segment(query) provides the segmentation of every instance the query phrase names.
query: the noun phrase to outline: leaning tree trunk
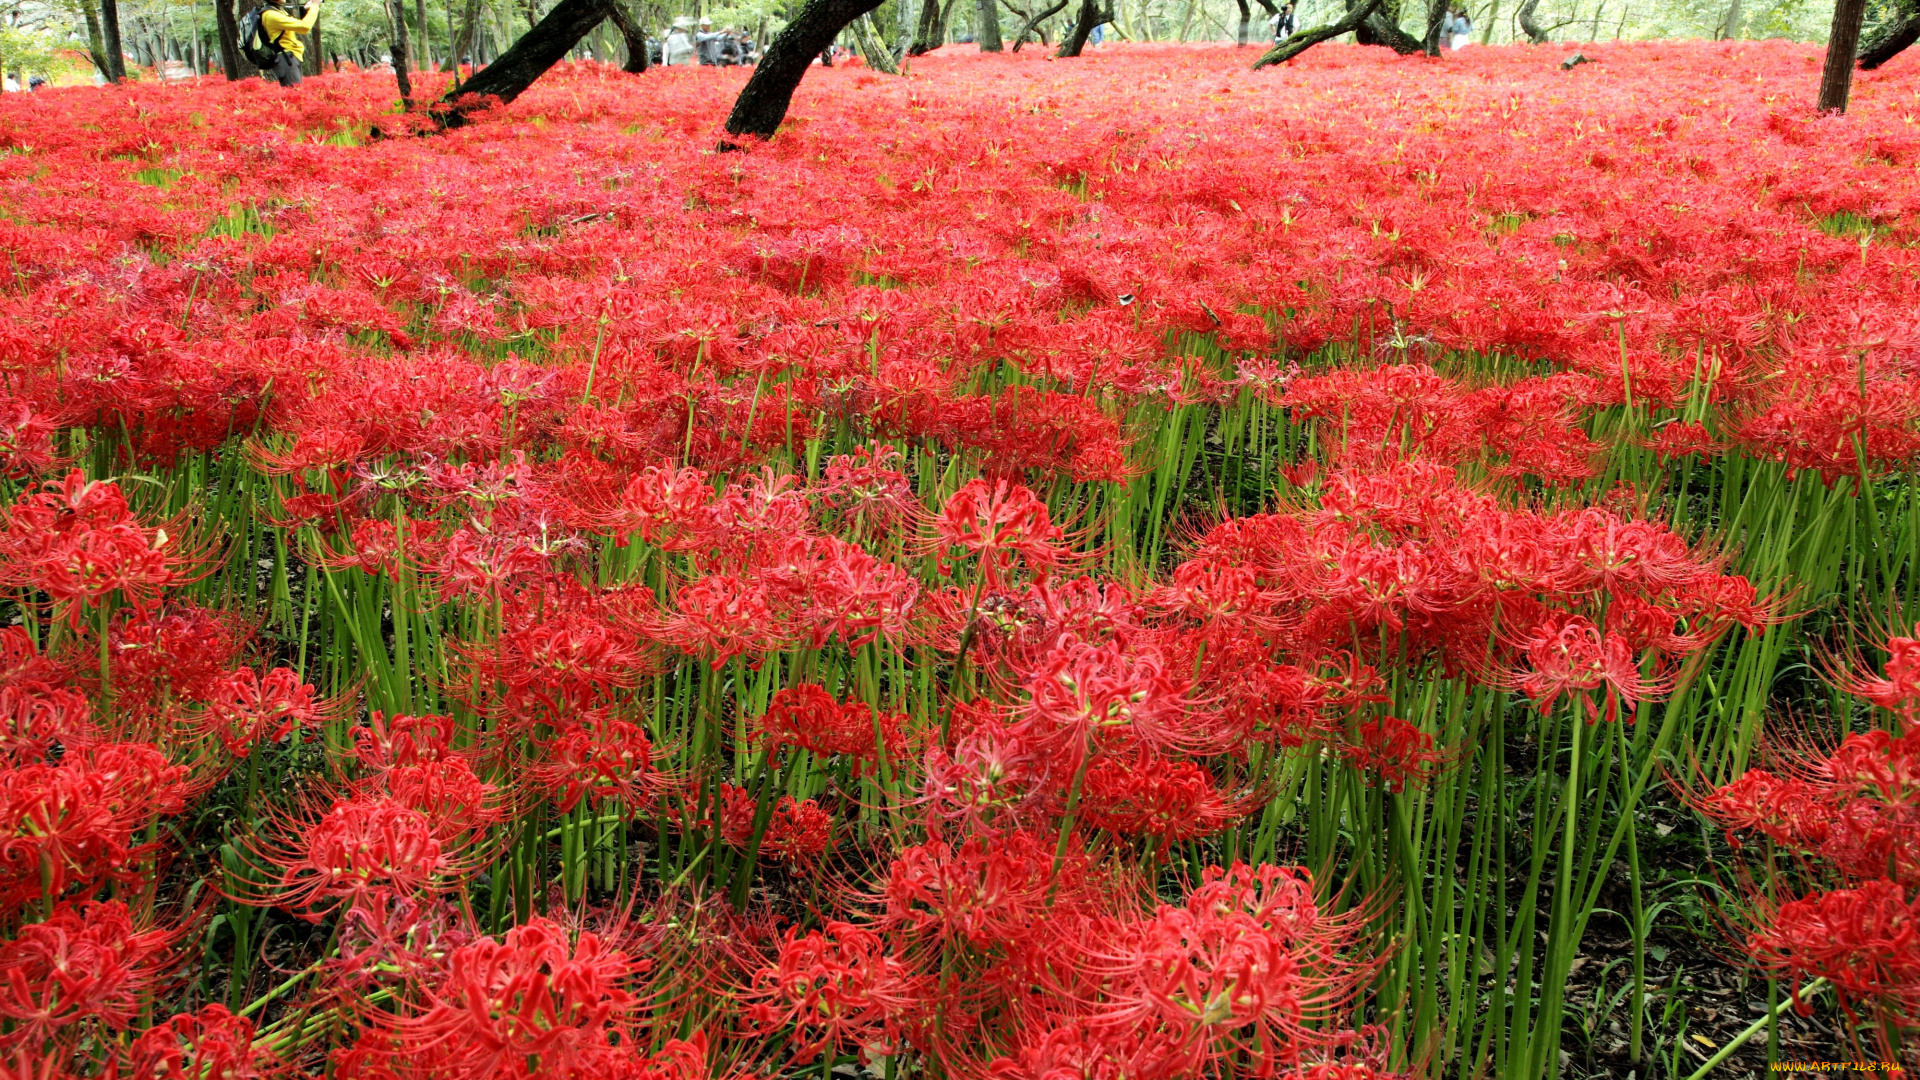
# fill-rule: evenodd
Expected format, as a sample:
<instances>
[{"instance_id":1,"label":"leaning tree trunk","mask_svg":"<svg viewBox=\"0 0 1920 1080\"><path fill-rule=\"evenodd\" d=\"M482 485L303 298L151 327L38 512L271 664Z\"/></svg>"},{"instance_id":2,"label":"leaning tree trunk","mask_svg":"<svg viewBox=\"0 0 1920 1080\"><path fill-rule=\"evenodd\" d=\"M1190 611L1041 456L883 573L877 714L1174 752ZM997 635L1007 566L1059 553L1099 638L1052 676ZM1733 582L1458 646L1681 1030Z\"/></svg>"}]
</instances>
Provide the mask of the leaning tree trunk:
<instances>
[{"instance_id":1,"label":"leaning tree trunk","mask_svg":"<svg viewBox=\"0 0 1920 1080\"><path fill-rule=\"evenodd\" d=\"M1857 54L1866 0L1838 0L1833 17L1816 109L1822 112L1844 112L1847 107L1853 70Z\"/></svg>"},{"instance_id":2,"label":"leaning tree trunk","mask_svg":"<svg viewBox=\"0 0 1920 1080\"><path fill-rule=\"evenodd\" d=\"M1059 0L1054 5L1027 18L1015 40L1012 51L1017 53L1037 26L1065 9L1070 0ZM1044 45L1044 34L1041 39Z\"/></svg>"},{"instance_id":3,"label":"leaning tree trunk","mask_svg":"<svg viewBox=\"0 0 1920 1080\"><path fill-rule=\"evenodd\" d=\"M607 0L608 17L622 36L628 55L622 71L636 74L645 72L648 68L650 60L644 28L634 19L630 11L626 8L624 0Z\"/></svg>"},{"instance_id":4,"label":"leaning tree trunk","mask_svg":"<svg viewBox=\"0 0 1920 1080\"><path fill-rule=\"evenodd\" d=\"M441 127L457 127L467 122L468 114L483 105L482 98L497 98L500 103L510 103L571 50L608 16L608 0L561 0L531 30L444 100L452 106L439 116Z\"/></svg>"},{"instance_id":5,"label":"leaning tree trunk","mask_svg":"<svg viewBox=\"0 0 1920 1080\"><path fill-rule=\"evenodd\" d=\"M731 135L769 139L776 133L789 108L793 94L811 64L845 27L879 7L882 0L806 0L786 27L775 38L736 101L724 128Z\"/></svg>"},{"instance_id":6,"label":"leaning tree trunk","mask_svg":"<svg viewBox=\"0 0 1920 1080\"><path fill-rule=\"evenodd\" d=\"M1299 31L1277 44L1253 64L1253 69L1257 70L1263 67L1286 62L1317 44L1356 30L1363 26L1381 4L1383 0L1367 0L1364 4L1350 9L1341 20L1305 31Z\"/></svg>"},{"instance_id":7,"label":"leaning tree trunk","mask_svg":"<svg viewBox=\"0 0 1920 1080\"><path fill-rule=\"evenodd\" d=\"M1085 44L1092 31L1101 21L1101 13L1097 5L1099 0L1081 0L1081 6L1074 25L1068 34L1064 37L1057 53L1060 58L1077 57L1082 54Z\"/></svg>"},{"instance_id":8,"label":"leaning tree trunk","mask_svg":"<svg viewBox=\"0 0 1920 1080\"><path fill-rule=\"evenodd\" d=\"M998 13L998 0L977 0L975 20L976 24L975 36L981 52L1003 52L1004 47Z\"/></svg>"},{"instance_id":9,"label":"leaning tree trunk","mask_svg":"<svg viewBox=\"0 0 1920 1080\"><path fill-rule=\"evenodd\" d=\"M1904 0L1862 38L1857 63L1859 70L1872 70L1882 65L1920 39L1920 0Z\"/></svg>"},{"instance_id":10,"label":"leaning tree trunk","mask_svg":"<svg viewBox=\"0 0 1920 1080\"><path fill-rule=\"evenodd\" d=\"M1517 22L1532 44L1544 44L1548 42L1549 36L1548 31L1540 26L1534 19L1540 0L1525 0L1517 13Z\"/></svg>"},{"instance_id":11,"label":"leaning tree trunk","mask_svg":"<svg viewBox=\"0 0 1920 1080\"><path fill-rule=\"evenodd\" d=\"M103 40L109 70L106 74L109 82L117 82L126 80L124 51L121 38L117 0L101 0Z\"/></svg>"}]
</instances>

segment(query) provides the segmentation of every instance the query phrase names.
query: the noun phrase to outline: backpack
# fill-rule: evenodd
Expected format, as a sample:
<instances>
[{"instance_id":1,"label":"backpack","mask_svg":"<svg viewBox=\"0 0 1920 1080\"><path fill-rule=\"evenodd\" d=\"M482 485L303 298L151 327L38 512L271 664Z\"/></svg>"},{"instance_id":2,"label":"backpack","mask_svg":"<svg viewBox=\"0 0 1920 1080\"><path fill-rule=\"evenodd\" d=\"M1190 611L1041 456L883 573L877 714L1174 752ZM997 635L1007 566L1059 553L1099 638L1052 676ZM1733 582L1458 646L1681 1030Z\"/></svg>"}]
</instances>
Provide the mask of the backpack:
<instances>
[{"instance_id":1,"label":"backpack","mask_svg":"<svg viewBox=\"0 0 1920 1080\"><path fill-rule=\"evenodd\" d=\"M239 24L238 35L240 48L247 61L262 69L271 69L279 52L283 51L269 36L261 24L261 19L264 8L256 7L243 16Z\"/></svg>"}]
</instances>

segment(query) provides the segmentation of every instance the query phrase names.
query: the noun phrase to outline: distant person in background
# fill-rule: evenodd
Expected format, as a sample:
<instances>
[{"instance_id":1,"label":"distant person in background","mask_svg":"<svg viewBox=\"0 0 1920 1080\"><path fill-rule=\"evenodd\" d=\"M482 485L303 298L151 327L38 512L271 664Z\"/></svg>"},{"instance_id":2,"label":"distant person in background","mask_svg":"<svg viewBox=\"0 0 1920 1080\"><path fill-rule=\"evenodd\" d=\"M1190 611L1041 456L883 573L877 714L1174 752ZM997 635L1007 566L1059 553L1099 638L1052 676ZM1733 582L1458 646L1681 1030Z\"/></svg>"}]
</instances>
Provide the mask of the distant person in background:
<instances>
[{"instance_id":1,"label":"distant person in background","mask_svg":"<svg viewBox=\"0 0 1920 1080\"><path fill-rule=\"evenodd\" d=\"M1091 31L1088 40L1091 45L1096 46L1101 45L1104 39L1104 23L1095 26Z\"/></svg>"},{"instance_id":2,"label":"distant person in background","mask_svg":"<svg viewBox=\"0 0 1920 1080\"><path fill-rule=\"evenodd\" d=\"M267 41L277 49L270 74L282 87L293 87L301 84L305 44L302 38L313 31L320 8L320 0L313 0L303 17L296 18L287 12L281 0L267 0L262 9L260 21L261 30Z\"/></svg>"},{"instance_id":3,"label":"distant person in background","mask_svg":"<svg viewBox=\"0 0 1920 1080\"><path fill-rule=\"evenodd\" d=\"M1461 8L1455 8L1451 19L1450 34L1450 48L1458 51L1471 43L1472 24L1465 10Z\"/></svg>"},{"instance_id":4,"label":"distant person in background","mask_svg":"<svg viewBox=\"0 0 1920 1080\"><path fill-rule=\"evenodd\" d=\"M1282 6L1268 21L1273 40L1277 44L1292 36L1295 31L1295 4L1290 2Z\"/></svg>"},{"instance_id":5,"label":"distant person in background","mask_svg":"<svg viewBox=\"0 0 1920 1080\"><path fill-rule=\"evenodd\" d=\"M683 18L674 20L672 27L663 44L663 63L668 66L695 64L695 52L694 43L688 32L692 24L689 20Z\"/></svg>"}]
</instances>

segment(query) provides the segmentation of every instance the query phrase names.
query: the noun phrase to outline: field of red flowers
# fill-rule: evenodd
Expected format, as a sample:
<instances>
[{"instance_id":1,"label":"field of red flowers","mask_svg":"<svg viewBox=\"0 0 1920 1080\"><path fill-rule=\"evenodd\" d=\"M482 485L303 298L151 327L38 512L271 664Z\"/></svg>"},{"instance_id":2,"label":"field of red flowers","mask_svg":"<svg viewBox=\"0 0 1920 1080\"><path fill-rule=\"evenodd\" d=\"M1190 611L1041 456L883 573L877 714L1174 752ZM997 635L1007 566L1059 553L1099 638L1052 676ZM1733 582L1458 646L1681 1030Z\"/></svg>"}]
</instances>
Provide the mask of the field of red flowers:
<instances>
[{"instance_id":1,"label":"field of red flowers","mask_svg":"<svg viewBox=\"0 0 1920 1080\"><path fill-rule=\"evenodd\" d=\"M1440 62L1339 45L1255 74L1235 49L1116 46L1075 61L943 50L902 78L816 68L771 144L714 152L738 74L562 66L511 106L446 135L409 136L382 76L62 90L0 100L0 1072L3 1077L649 1078L820 1076L1026 1078L1690 1076L1803 1059L1911 1058L1920 1021L1920 576L1920 62L1860 75L1847 116L1811 114L1821 50L1778 42L1605 45L1571 71L1541 49L1471 49Z\"/></svg>"}]
</instances>

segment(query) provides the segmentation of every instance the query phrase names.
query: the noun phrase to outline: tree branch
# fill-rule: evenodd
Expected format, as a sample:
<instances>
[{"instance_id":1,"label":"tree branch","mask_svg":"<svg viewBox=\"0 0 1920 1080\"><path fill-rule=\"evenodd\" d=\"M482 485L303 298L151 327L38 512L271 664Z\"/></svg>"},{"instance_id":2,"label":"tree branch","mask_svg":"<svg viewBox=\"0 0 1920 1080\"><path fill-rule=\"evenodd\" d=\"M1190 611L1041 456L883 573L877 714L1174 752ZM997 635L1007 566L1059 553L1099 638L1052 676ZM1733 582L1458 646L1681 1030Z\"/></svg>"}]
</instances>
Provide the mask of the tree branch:
<instances>
[{"instance_id":1,"label":"tree branch","mask_svg":"<svg viewBox=\"0 0 1920 1080\"><path fill-rule=\"evenodd\" d=\"M1368 0L1362 6L1352 9L1339 21L1295 33L1266 52L1252 66L1253 70L1285 62L1299 55L1315 45L1353 31L1370 18L1383 0Z\"/></svg>"}]
</instances>

